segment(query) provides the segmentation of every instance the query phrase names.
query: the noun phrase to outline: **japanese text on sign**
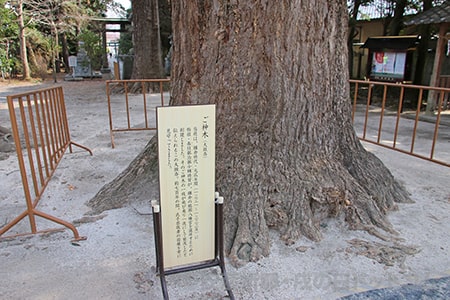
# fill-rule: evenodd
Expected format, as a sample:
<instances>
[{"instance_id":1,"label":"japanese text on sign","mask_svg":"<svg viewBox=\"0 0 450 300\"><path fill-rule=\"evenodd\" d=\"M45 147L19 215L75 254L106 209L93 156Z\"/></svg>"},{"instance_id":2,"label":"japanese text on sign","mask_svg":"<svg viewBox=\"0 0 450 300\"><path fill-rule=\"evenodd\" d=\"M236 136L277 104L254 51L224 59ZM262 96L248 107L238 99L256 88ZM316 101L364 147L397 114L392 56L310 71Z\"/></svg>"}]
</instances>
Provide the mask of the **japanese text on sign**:
<instances>
[{"instance_id":1,"label":"japanese text on sign","mask_svg":"<svg viewBox=\"0 0 450 300\"><path fill-rule=\"evenodd\" d=\"M166 267L171 267L214 259L214 209L215 121L215 105L200 105L198 106L185 106L163 107L157 109L158 125L158 140L161 206L164 256L164 263Z\"/></svg>"}]
</instances>

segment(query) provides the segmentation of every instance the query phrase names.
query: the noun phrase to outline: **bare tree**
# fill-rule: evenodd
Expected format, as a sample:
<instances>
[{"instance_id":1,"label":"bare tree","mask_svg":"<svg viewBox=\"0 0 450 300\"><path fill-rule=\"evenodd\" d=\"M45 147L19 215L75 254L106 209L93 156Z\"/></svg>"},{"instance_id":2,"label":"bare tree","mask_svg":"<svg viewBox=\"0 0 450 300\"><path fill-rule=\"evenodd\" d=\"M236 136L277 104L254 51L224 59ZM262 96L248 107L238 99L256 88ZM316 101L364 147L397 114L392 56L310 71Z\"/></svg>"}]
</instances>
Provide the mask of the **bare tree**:
<instances>
[{"instance_id":1,"label":"bare tree","mask_svg":"<svg viewBox=\"0 0 450 300\"><path fill-rule=\"evenodd\" d=\"M31 79L31 73L28 61L27 51L26 44L25 26L23 6L23 0L18 0L15 7L15 11L17 15L19 30L19 38L20 56L22 64L23 72L23 77L26 81L27 80Z\"/></svg>"},{"instance_id":2,"label":"bare tree","mask_svg":"<svg viewBox=\"0 0 450 300\"><path fill-rule=\"evenodd\" d=\"M49 34L52 38L51 56L51 60L53 68L53 75L56 83L56 63L59 59L59 38L60 34L80 26L80 24L87 22L88 18L85 9L75 1L51 0L44 1L36 0L26 0L27 9L27 13L32 21L40 26L42 30L48 29Z\"/></svg>"},{"instance_id":3,"label":"bare tree","mask_svg":"<svg viewBox=\"0 0 450 300\"><path fill-rule=\"evenodd\" d=\"M326 0L308 1L295 0L265 1L181 1L172 1L173 39L172 97L171 105L215 103L217 108L216 173L217 190L226 197L226 248L235 262L256 260L268 254L270 249L269 228L278 230L282 239L289 245L302 236L316 241L321 239L320 225L328 218L344 218L351 228L367 230L373 233L395 233L385 216L386 212L396 208L396 202L409 200L408 195L378 158L365 150L354 133L351 120L351 103L349 94L347 54L348 13L345 1ZM157 167L156 146L154 138L146 148L117 179L104 187L89 203L95 212L122 205L131 199L153 196L150 189L155 186Z\"/></svg>"}]
</instances>

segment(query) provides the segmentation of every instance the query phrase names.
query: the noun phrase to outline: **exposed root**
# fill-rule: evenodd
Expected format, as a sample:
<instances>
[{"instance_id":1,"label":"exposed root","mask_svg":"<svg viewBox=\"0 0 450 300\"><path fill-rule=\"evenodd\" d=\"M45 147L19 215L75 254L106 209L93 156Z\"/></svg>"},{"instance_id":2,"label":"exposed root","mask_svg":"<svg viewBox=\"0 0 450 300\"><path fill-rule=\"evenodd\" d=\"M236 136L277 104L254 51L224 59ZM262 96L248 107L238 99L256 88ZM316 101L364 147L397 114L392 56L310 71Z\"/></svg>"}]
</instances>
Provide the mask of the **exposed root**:
<instances>
[{"instance_id":1,"label":"exposed root","mask_svg":"<svg viewBox=\"0 0 450 300\"><path fill-rule=\"evenodd\" d=\"M0 153L5 153L14 152L15 148L13 143L13 139L12 135L11 130L5 127L1 126L0 127ZM5 159L9 156L7 155L2 155Z\"/></svg>"},{"instance_id":2,"label":"exposed root","mask_svg":"<svg viewBox=\"0 0 450 300\"><path fill-rule=\"evenodd\" d=\"M108 215L106 214L99 214L101 215L91 216L84 216L79 219L74 220L73 223L76 226L82 224L95 222L102 219Z\"/></svg>"},{"instance_id":3,"label":"exposed root","mask_svg":"<svg viewBox=\"0 0 450 300\"><path fill-rule=\"evenodd\" d=\"M354 154L351 158L344 155L357 151L353 149L345 149L332 156L323 156L307 157L299 160L289 156L282 156L268 164L264 153L258 155L255 151L238 156L233 152L218 158L223 160L218 165L216 182L218 183L217 189L228 199L225 205L225 249L234 265L238 266L250 261L256 261L270 253L269 228L279 231L281 239L288 245L293 245L302 235L316 242L322 239L320 223L327 218L344 218L350 229L364 230L386 242L399 243L398 234L386 218L386 212L397 209L396 202L407 202L409 198L407 192L394 179L387 168L374 155ZM157 191L157 145L154 137L145 149L116 180L104 186L88 204L96 215L107 209L121 207L130 201L157 198L157 195L148 195L149 191L153 190ZM338 156L343 152L343 157Z\"/></svg>"},{"instance_id":4,"label":"exposed root","mask_svg":"<svg viewBox=\"0 0 450 300\"><path fill-rule=\"evenodd\" d=\"M262 208L253 207L253 213L248 214L243 210L240 211L245 213L240 214L239 224L234 241L229 253L229 257L233 265L237 267L242 265L250 261L257 261L263 257L269 255L270 251L270 242L268 228L262 215L263 213Z\"/></svg>"},{"instance_id":5,"label":"exposed root","mask_svg":"<svg viewBox=\"0 0 450 300\"><path fill-rule=\"evenodd\" d=\"M268 237L260 236L256 238L260 240L259 241L252 238L248 239L239 238L239 237L235 239L236 243L232 247L230 251L229 256L231 262L233 266L238 267L242 266L249 262L255 262L259 260L263 257L268 256L270 252L270 242ZM245 235L249 236L248 233L241 232L240 235Z\"/></svg>"},{"instance_id":6,"label":"exposed root","mask_svg":"<svg viewBox=\"0 0 450 300\"><path fill-rule=\"evenodd\" d=\"M398 242L403 241L386 218L386 213L397 208L395 203L399 198L402 202L408 199L405 191L396 183L387 169L373 156L370 155L366 158L375 160L369 162L365 161L360 164L352 162L352 174L337 161L309 161L301 165L297 165L295 171L283 169L275 176L271 186L264 191L259 186L252 188L259 191L259 197L264 200L264 215L254 208L262 204L254 199L242 199L240 208L236 217L238 222L230 251L230 257L236 266L248 261L253 261L268 254L268 250L264 243L267 238L260 240L261 235L264 230L260 225L264 222L269 227L279 231L281 240L287 245L292 245L302 236L314 241L320 241L322 237L320 223L327 218L343 218L352 230L362 230L386 242ZM366 173L370 173L370 180L367 179ZM251 207L250 211L243 207Z\"/></svg>"},{"instance_id":7,"label":"exposed root","mask_svg":"<svg viewBox=\"0 0 450 300\"><path fill-rule=\"evenodd\" d=\"M148 143L142 153L133 160L130 164L116 179L102 187L98 193L94 197L86 203L92 209L85 215L97 215L104 211L123 207L132 201L141 202L150 199L158 198L155 194L159 191L157 187L157 162L156 139L152 138Z\"/></svg>"},{"instance_id":8,"label":"exposed root","mask_svg":"<svg viewBox=\"0 0 450 300\"><path fill-rule=\"evenodd\" d=\"M407 256L416 254L421 251L415 247L402 245L396 242L390 244L386 244L375 242L370 242L358 239L354 239L347 241L352 247L347 248L347 252L352 252L358 255L362 255L375 260L379 263L388 266L393 266L397 263L402 268Z\"/></svg>"},{"instance_id":9,"label":"exposed root","mask_svg":"<svg viewBox=\"0 0 450 300\"><path fill-rule=\"evenodd\" d=\"M402 238L400 238L396 236L391 235L387 235L383 234L380 230L375 227L371 225L364 225L359 229L365 231L381 240L386 241L391 241L402 242L405 240ZM394 230L390 231L392 232L388 232L391 234L398 235L398 232Z\"/></svg>"}]
</instances>

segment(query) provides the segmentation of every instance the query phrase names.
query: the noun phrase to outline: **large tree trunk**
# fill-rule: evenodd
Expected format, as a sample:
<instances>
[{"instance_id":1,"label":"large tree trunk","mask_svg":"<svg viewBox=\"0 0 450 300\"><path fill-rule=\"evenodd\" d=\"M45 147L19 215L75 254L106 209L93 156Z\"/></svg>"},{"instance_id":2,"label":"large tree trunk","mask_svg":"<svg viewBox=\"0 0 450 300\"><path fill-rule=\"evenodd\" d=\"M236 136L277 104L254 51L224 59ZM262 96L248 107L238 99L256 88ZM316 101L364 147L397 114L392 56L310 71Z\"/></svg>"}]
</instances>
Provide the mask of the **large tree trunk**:
<instances>
[{"instance_id":1,"label":"large tree trunk","mask_svg":"<svg viewBox=\"0 0 450 300\"><path fill-rule=\"evenodd\" d=\"M162 60L161 43L159 20L158 0L132 0L133 45L134 49L134 59L133 64L132 79L155 79L163 78L164 73ZM141 85L136 85L136 89L138 89L142 86Z\"/></svg>"},{"instance_id":2,"label":"large tree trunk","mask_svg":"<svg viewBox=\"0 0 450 300\"><path fill-rule=\"evenodd\" d=\"M321 240L320 224L325 218L343 216L352 228L374 231L375 226L393 234L391 226L385 219L386 212L396 208L395 201L408 201L408 195L395 181L379 159L364 150L353 130L351 118L347 60L347 9L345 1L326 0L308 1L220 1L172 1L173 35L172 105L217 103L216 174L217 189L226 199L225 213L226 248L235 262L254 260L269 254L269 228L277 229L286 243L292 243L302 235L314 240ZM149 175L156 172L155 163L151 168L146 165L154 159L154 139L147 148L123 174L90 202L94 209L108 197L129 198L123 190L113 188L129 186L131 182L146 180L136 178L136 169Z\"/></svg>"}]
</instances>

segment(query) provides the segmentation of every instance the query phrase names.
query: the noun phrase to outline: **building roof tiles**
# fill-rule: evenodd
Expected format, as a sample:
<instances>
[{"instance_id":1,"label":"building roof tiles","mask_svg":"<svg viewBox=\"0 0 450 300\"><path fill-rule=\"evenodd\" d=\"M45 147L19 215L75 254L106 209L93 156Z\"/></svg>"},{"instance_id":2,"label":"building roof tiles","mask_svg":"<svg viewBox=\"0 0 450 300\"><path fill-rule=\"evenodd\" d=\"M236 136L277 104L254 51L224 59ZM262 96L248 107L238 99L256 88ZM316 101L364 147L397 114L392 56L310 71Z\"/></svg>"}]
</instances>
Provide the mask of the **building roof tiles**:
<instances>
[{"instance_id":1,"label":"building roof tiles","mask_svg":"<svg viewBox=\"0 0 450 300\"><path fill-rule=\"evenodd\" d=\"M405 25L412 25L429 24L433 24L450 23L450 1L448 0L441 5L434 7L424 12L420 13L413 17L409 20L405 22Z\"/></svg>"}]
</instances>

